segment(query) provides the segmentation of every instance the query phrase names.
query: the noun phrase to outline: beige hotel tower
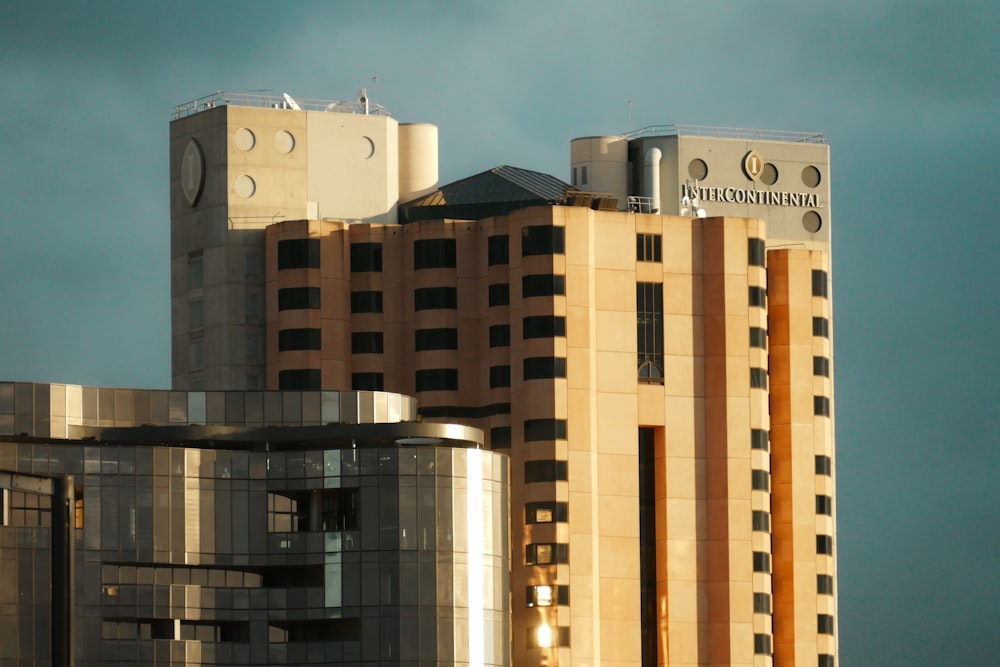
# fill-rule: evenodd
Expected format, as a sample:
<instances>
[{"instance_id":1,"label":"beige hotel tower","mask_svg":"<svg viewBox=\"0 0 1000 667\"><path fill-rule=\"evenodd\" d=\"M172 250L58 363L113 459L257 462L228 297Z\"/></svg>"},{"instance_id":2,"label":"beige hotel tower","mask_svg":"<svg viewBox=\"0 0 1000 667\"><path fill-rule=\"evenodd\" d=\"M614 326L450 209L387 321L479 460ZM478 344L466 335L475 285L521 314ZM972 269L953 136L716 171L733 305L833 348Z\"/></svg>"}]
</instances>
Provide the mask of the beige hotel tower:
<instances>
[{"instance_id":1,"label":"beige hotel tower","mask_svg":"<svg viewBox=\"0 0 1000 667\"><path fill-rule=\"evenodd\" d=\"M578 138L570 143L570 182L506 165L445 185L438 184L437 127L398 122L362 94L352 103L217 94L177 108L170 132L173 383L175 389L383 390L416 396L422 420L467 424L484 430L488 446L510 456L512 665L596 666L784 665L830 667L837 664L835 487L830 256L831 222L829 148L823 135L689 126L656 126L625 135Z\"/></svg>"}]
</instances>

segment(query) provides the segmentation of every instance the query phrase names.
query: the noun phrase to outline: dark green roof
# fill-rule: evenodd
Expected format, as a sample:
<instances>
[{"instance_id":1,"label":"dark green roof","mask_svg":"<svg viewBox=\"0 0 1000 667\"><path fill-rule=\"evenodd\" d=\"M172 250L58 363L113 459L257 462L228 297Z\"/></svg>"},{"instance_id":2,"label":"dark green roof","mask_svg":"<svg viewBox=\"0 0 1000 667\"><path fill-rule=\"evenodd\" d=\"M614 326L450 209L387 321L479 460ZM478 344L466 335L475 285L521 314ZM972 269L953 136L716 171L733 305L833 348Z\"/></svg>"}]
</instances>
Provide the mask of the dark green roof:
<instances>
[{"instance_id":1,"label":"dark green roof","mask_svg":"<svg viewBox=\"0 0 1000 667\"><path fill-rule=\"evenodd\" d=\"M401 205L401 219L403 223L421 220L444 218L477 219L504 214L527 206L559 204L565 201L565 194L573 187L553 176L535 171L503 165L440 187L437 191Z\"/></svg>"}]
</instances>

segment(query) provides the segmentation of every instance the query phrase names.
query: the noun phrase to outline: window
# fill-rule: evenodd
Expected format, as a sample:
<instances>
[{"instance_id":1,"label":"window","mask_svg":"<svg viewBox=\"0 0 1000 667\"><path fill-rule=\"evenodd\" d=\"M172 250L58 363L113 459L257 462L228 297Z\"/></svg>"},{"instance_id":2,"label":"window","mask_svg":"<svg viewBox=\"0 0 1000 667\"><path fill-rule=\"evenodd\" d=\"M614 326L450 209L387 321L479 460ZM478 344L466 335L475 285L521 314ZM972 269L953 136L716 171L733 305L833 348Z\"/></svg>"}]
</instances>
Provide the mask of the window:
<instances>
[{"instance_id":1,"label":"window","mask_svg":"<svg viewBox=\"0 0 1000 667\"><path fill-rule=\"evenodd\" d=\"M359 272L381 272L383 267L382 243L352 243L350 247L350 263L352 273Z\"/></svg>"},{"instance_id":2,"label":"window","mask_svg":"<svg viewBox=\"0 0 1000 667\"><path fill-rule=\"evenodd\" d=\"M769 655L772 653L771 642L771 636L767 634L754 634L754 653L760 655Z\"/></svg>"},{"instance_id":3,"label":"window","mask_svg":"<svg viewBox=\"0 0 1000 667\"><path fill-rule=\"evenodd\" d=\"M565 317L561 316L547 315L541 316L530 316L523 318L523 339L540 338L545 338L559 336L565 336L566 324Z\"/></svg>"},{"instance_id":4,"label":"window","mask_svg":"<svg viewBox=\"0 0 1000 667\"><path fill-rule=\"evenodd\" d=\"M542 274L532 275L523 276L522 281L522 296L526 298L540 296L546 296L561 295L565 294L565 276L560 275Z\"/></svg>"},{"instance_id":5,"label":"window","mask_svg":"<svg viewBox=\"0 0 1000 667\"><path fill-rule=\"evenodd\" d=\"M202 329L204 327L203 306L203 300L200 298L188 301L188 307L189 329L194 330Z\"/></svg>"},{"instance_id":6,"label":"window","mask_svg":"<svg viewBox=\"0 0 1000 667\"><path fill-rule=\"evenodd\" d=\"M827 318L819 317L812 317L813 329L813 336L829 338L829 321Z\"/></svg>"},{"instance_id":7,"label":"window","mask_svg":"<svg viewBox=\"0 0 1000 667\"><path fill-rule=\"evenodd\" d=\"M530 357L523 360L523 380L541 379L566 378L566 359L557 357Z\"/></svg>"},{"instance_id":8,"label":"window","mask_svg":"<svg viewBox=\"0 0 1000 667\"><path fill-rule=\"evenodd\" d=\"M758 286L749 286L749 305L757 307L766 308L766 289Z\"/></svg>"},{"instance_id":9,"label":"window","mask_svg":"<svg viewBox=\"0 0 1000 667\"><path fill-rule=\"evenodd\" d=\"M414 269L452 268L456 267L456 239L428 239L415 241L413 247Z\"/></svg>"},{"instance_id":10,"label":"window","mask_svg":"<svg viewBox=\"0 0 1000 667\"><path fill-rule=\"evenodd\" d=\"M488 266L509 264L509 242L508 235L496 235L488 237Z\"/></svg>"},{"instance_id":11,"label":"window","mask_svg":"<svg viewBox=\"0 0 1000 667\"><path fill-rule=\"evenodd\" d=\"M565 253L565 228L557 226L542 225L525 227L522 230L522 256L561 254Z\"/></svg>"},{"instance_id":12,"label":"window","mask_svg":"<svg viewBox=\"0 0 1000 667\"><path fill-rule=\"evenodd\" d=\"M568 544L550 543L526 544L526 565L535 565L562 564L568 563Z\"/></svg>"},{"instance_id":13,"label":"window","mask_svg":"<svg viewBox=\"0 0 1000 667\"><path fill-rule=\"evenodd\" d=\"M500 283L496 284L490 284L488 288L488 303L490 307L509 305L510 300L508 283Z\"/></svg>"},{"instance_id":14,"label":"window","mask_svg":"<svg viewBox=\"0 0 1000 667\"><path fill-rule=\"evenodd\" d=\"M766 532L770 532L770 514L766 511L753 511L752 516L752 529L755 531Z\"/></svg>"},{"instance_id":15,"label":"window","mask_svg":"<svg viewBox=\"0 0 1000 667\"><path fill-rule=\"evenodd\" d=\"M546 501L540 502L530 502L525 504L525 523L530 524L559 522L568 522L568 502Z\"/></svg>"},{"instance_id":16,"label":"window","mask_svg":"<svg viewBox=\"0 0 1000 667\"><path fill-rule=\"evenodd\" d=\"M817 535L816 540L816 546L817 554L824 555L833 555L833 539L831 536L823 535Z\"/></svg>"},{"instance_id":17,"label":"window","mask_svg":"<svg viewBox=\"0 0 1000 667\"><path fill-rule=\"evenodd\" d=\"M826 271L818 270L812 270L812 295L818 297L828 297L828 276Z\"/></svg>"},{"instance_id":18,"label":"window","mask_svg":"<svg viewBox=\"0 0 1000 667\"><path fill-rule=\"evenodd\" d=\"M189 369L199 369L204 367L204 340L201 338L189 341L189 354L188 363Z\"/></svg>"},{"instance_id":19,"label":"window","mask_svg":"<svg viewBox=\"0 0 1000 667\"><path fill-rule=\"evenodd\" d=\"M566 439L566 420L562 419L531 419L524 421L524 438L525 442L561 439Z\"/></svg>"},{"instance_id":20,"label":"window","mask_svg":"<svg viewBox=\"0 0 1000 667\"><path fill-rule=\"evenodd\" d=\"M819 515L825 515L832 516L832 497L825 495L816 495L816 513Z\"/></svg>"},{"instance_id":21,"label":"window","mask_svg":"<svg viewBox=\"0 0 1000 667\"><path fill-rule=\"evenodd\" d=\"M247 252L245 255L245 264L244 271L246 276L258 276L260 273L260 257L258 253L254 252Z\"/></svg>"},{"instance_id":22,"label":"window","mask_svg":"<svg viewBox=\"0 0 1000 667\"><path fill-rule=\"evenodd\" d=\"M588 185L588 166L581 166L581 185Z\"/></svg>"},{"instance_id":23,"label":"window","mask_svg":"<svg viewBox=\"0 0 1000 667\"><path fill-rule=\"evenodd\" d=\"M818 475L832 475L832 460L829 456L821 455L815 455L815 473Z\"/></svg>"},{"instance_id":24,"label":"window","mask_svg":"<svg viewBox=\"0 0 1000 667\"><path fill-rule=\"evenodd\" d=\"M562 626L551 627L546 625L536 627L528 628L527 649L534 649L541 648L570 647L570 628Z\"/></svg>"},{"instance_id":25,"label":"window","mask_svg":"<svg viewBox=\"0 0 1000 667\"><path fill-rule=\"evenodd\" d=\"M256 358L260 355L261 349L260 340L260 336L255 333L245 335L245 356L249 358Z\"/></svg>"},{"instance_id":26,"label":"window","mask_svg":"<svg viewBox=\"0 0 1000 667\"><path fill-rule=\"evenodd\" d=\"M637 261L658 262L662 262L662 236L658 234L637 233L637 252L636 257Z\"/></svg>"},{"instance_id":27,"label":"window","mask_svg":"<svg viewBox=\"0 0 1000 667\"><path fill-rule=\"evenodd\" d=\"M761 429L751 429L751 448L766 451L769 449L769 434L767 430Z\"/></svg>"},{"instance_id":28,"label":"window","mask_svg":"<svg viewBox=\"0 0 1000 667\"><path fill-rule=\"evenodd\" d=\"M491 366L489 370L489 376L490 388L510 387L511 378L510 367L509 365L502 365L500 366Z\"/></svg>"},{"instance_id":29,"label":"window","mask_svg":"<svg viewBox=\"0 0 1000 667\"><path fill-rule=\"evenodd\" d=\"M829 654L820 654L818 657L818 667L836 667L836 662L834 656Z\"/></svg>"},{"instance_id":30,"label":"window","mask_svg":"<svg viewBox=\"0 0 1000 667\"><path fill-rule=\"evenodd\" d=\"M320 239L293 239L280 241L277 243L278 265L279 270L303 268L320 268Z\"/></svg>"},{"instance_id":31,"label":"window","mask_svg":"<svg viewBox=\"0 0 1000 667\"><path fill-rule=\"evenodd\" d=\"M188 290L203 289L203 254L199 251L188 255Z\"/></svg>"},{"instance_id":32,"label":"window","mask_svg":"<svg viewBox=\"0 0 1000 667\"><path fill-rule=\"evenodd\" d=\"M768 373L766 369L758 368L750 368L750 386L753 388L767 389L768 383Z\"/></svg>"},{"instance_id":33,"label":"window","mask_svg":"<svg viewBox=\"0 0 1000 667\"><path fill-rule=\"evenodd\" d=\"M764 593L754 593L754 613L771 613L771 595Z\"/></svg>"},{"instance_id":34,"label":"window","mask_svg":"<svg viewBox=\"0 0 1000 667\"><path fill-rule=\"evenodd\" d=\"M383 295L381 291L368 291L351 291L351 313L379 313L383 312Z\"/></svg>"},{"instance_id":35,"label":"window","mask_svg":"<svg viewBox=\"0 0 1000 667\"><path fill-rule=\"evenodd\" d=\"M319 369L295 369L279 371L278 378L279 390L317 391L321 389L321 374Z\"/></svg>"},{"instance_id":36,"label":"window","mask_svg":"<svg viewBox=\"0 0 1000 667\"><path fill-rule=\"evenodd\" d=\"M245 315L248 320L258 317L260 313L260 300L258 294L247 294L245 297Z\"/></svg>"},{"instance_id":37,"label":"window","mask_svg":"<svg viewBox=\"0 0 1000 667\"><path fill-rule=\"evenodd\" d=\"M638 377L640 381L662 383L664 358L663 353L663 304L662 283L637 283L637 349Z\"/></svg>"},{"instance_id":38,"label":"window","mask_svg":"<svg viewBox=\"0 0 1000 667\"><path fill-rule=\"evenodd\" d=\"M564 481L568 481L568 462L557 460L536 460L534 461L526 461L524 465L524 475L526 483Z\"/></svg>"},{"instance_id":39,"label":"window","mask_svg":"<svg viewBox=\"0 0 1000 667\"><path fill-rule=\"evenodd\" d=\"M490 429L490 440L489 444L491 449L508 448L511 446L512 431L510 426L503 426L501 427L494 427Z\"/></svg>"},{"instance_id":40,"label":"window","mask_svg":"<svg viewBox=\"0 0 1000 667\"><path fill-rule=\"evenodd\" d=\"M458 373L457 369L427 369L415 371L416 392L429 391L452 391L458 389Z\"/></svg>"},{"instance_id":41,"label":"window","mask_svg":"<svg viewBox=\"0 0 1000 667\"><path fill-rule=\"evenodd\" d=\"M765 552L759 552L755 551L753 554L753 572L768 573L771 571L771 558L769 553Z\"/></svg>"},{"instance_id":42,"label":"window","mask_svg":"<svg viewBox=\"0 0 1000 667\"><path fill-rule=\"evenodd\" d=\"M458 330L455 328L437 328L435 329L420 329L415 331L415 351L434 350L458 350Z\"/></svg>"},{"instance_id":43,"label":"window","mask_svg":"<svg viewBox=\"0 0 1000 667\"><path fill-rule=\"evenodd\" d=\"M748 238L748 265L752 266L765 267L765 260L766 254L765 247L765 243L763 239L755 238Z\"/></svg>"},{"instance_id":44,"label":"window","mask_svg":"<svg viewBox=\"0 0 1000 667\"><path fill-rule=\"evenodd\" d=\"M278 311L300 309L320 309L320 288L316 287L298 287L296 288L283 288L278 290Z\"/></svg>"},{"instance_id":45,"label":"window","mask_svg":"<svg viewBox=\"0 0 1000 667\"><path fill-rule=\"evenodd\" d=\"M818 416L830 416L831 411L830 398L823 396L814 396L814 414Z\"/></svg>"},{"instance_id":46,"label":"window","mask_svg":"<svg viewBox=\"0 0 1000 667\"><path fill-rule=\"evenodd\" d=\"M501 325L491 325L489 328L489 347L505 347L510 345L510 325L505 324Z\"/></svg>"},{"instance_id":47,"label":"window","mask_svg":"<svg viewBox=\"0 0 1000 667\"><path fill-rule=\"evenodd\" d=\"M569 590L568 586L545 585L527 586L526 597L526 606L528 607L560 605L563 606L569 605Z\"/></svg>"},{"instance_id":48,"label":"window","mask_svg":"<svg viewBox=\"0 0 1000 667\"><path fill-rule=\"evenodd\" d=\"M752 470L752 490L769 491L769 472L762 470Z\"/></svg>"},{"instance_id":49,"label":"window","mask_svg":"<svg viewBox=\"0 0 1000 667\"><path fill-rule=\"evenodd\" d=\"M767 330L759 327L750 327L750 346L756 348L767 349Z\"/></svg>"},{"instance_id":50,"label":"window","mask_svg":"<svg viewBox=\"0 0 1000 667\"><path fill-rule=\"evenodd\" d=\"M295 329L283 329L278 332L278 347L279 351L303 350L321 350L321 330L318 328L297 328Z\"/></svg>"},{"instance_id":51,"label":"window","mask_svg":"<svg viewBox=\"0 0 1000 667\"><path fill-rule=\"evenodd\" d=\"M834 583L832 575L821 574L817 574L817 590L818 594L832 595L833 593Z\"/></svg>"},{"instance_id":52,"label":"window","mask_svg":"<svg viewBox=\"0 0 1000 667\"><path fill-rule=\"evenodd\" d=\"M817 630L819 634L834 635L834 618L832 615L822 614L817 615Z\"/></svg>"},{"instance_id":53,"label":"window","mask_svg":"<svg viewBox=\"0 0 1000 667\"><path fill-rule=\"evenodd\" d=\"M357 391L384 391L384 377L382 373L376 372L361 372L359 373L352 373L351 378L351 389Z\"/></svg>"},{"instance_id":54,"label":"window","mask_svg":"<svg viewBox=\"0 0 1000 667\"><path fill-rule=\"evenodd\" d=\"M813 371L815 376L830 377L830 360L825 357L813 357Z\"/></svg>"},{"instance_id":55,"label":"window","mask_svg":"<svg viewBox=\"0 0 1000 667\"><path fill-rule=\"evenodd\" d=\"M414 310L449 309L457 308L457 289L453 287L433 287L429 288L418 288L414 290Z\"/></svg>"},{"instance_id":56,"label":"window","mask_svg":"<svg viewBox=\"0 0 1000 667\"><path fill-rule=\"evenodd\" d=\"M353 332L351 338L351 354L379 353L383 353L384 341L383 332Z\"/></svg>"}]
</instances>

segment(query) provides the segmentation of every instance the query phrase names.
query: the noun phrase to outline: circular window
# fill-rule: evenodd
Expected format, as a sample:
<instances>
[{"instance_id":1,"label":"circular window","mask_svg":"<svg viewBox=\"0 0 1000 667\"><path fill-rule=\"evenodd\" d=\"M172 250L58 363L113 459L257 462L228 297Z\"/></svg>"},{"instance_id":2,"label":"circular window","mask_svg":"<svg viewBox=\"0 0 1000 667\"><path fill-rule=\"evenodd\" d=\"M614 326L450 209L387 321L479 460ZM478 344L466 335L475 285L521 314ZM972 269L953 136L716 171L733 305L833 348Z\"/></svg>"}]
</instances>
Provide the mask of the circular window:
<instances>
[{"instance_id":1,"label":"circular window","mask_svg":"<svg viewBox=\"0 0 1000 667\"><path fill-rule=\"evenodd\" d=\"M287 131L281 130L275 133L274 142L275 149L282 154L287 154L293 151L295 146L295 139L293 135Z\"/></svg>"},{"instance_id":2,"label":"circular window","mask_svg":"<svg viewBox=\"0 0 1000 667\"><path fill-rule=\"evenodd\" d=\"M240 128L236 130L234 137L234 142L237 148L244 151L248 151L254 148L256 139L254 133L247 128Z\"/></svg>"},{"instance_id":3,"label":"circular window","mask_svg":"<svg viewBox=\"0 0 1000 667\"><path fill-rule=\"evenodd\" d=\"M237 195L245 199L252 197L255 194L256 186L254 179L247 175L242 175L236 178L234 189Z\"/></svg>"},{"instance_id":4,"label":"circular window","mask_svg":"<svg viewBox=\"0 0 1000 667\"><path fill-rule=\"evenodd\" d=\"M767 185L774 185L778 179L778 169L771 163L767 163L763 166L759 179Z\"/></svg>"},{"instance_id":5,"label":"circular window","mask_svg":"<svg viewBox=\"0 0 1000 667\"><path fill-rule=\"evenodd\" d=\"M814 211L808 211L803 215L802 222L803 228L810 233L816 233L822 228L822 220L819 214Z\"/></svg>"},{"instance_id":6,"label":"circular window","mask_svg":"<svg viewBox=\"0 0 1000 667\"><path fill-rule=\"evenodd\" d=\"M706 163L700 159L694 159L689 164L689 174L692 179L698 180L702 180L706 178L708 173L708 168Z\"/></svg>"},{"instance_id":7,"label":"circular window","mask_svg":"<svg viewBox=\"0 0 1000 667\"><path fill-rule=\"evenodd\" d=\"M818 169L813 166L806 166L802 172L802 182L808 187L813 188L818 186L821 181L821 175Z\"/></svg>"},{"instance_id":8,"label":"circular window","mask_svg":"<svg viewBox=\"0 0 1000 667\"><path fill-rule=\"evenodd\" d=\"M182 156L180 167L180 179L182 191L190 206L196 206L202 192L204 181L204 158L200 146L194 139L190 139Z\"/></svg>"},{"instance_id":9,"label":"circular window","mask_svg":"<svg viewBox=\"0 0 1000 667\"><path fill-rule=\"evenodd\" d=\"M375 149L374 142L368 136L360 136L355 142L355 154L361 159L366 160L370 158L374 155Z\"/></svg>"}]
</instances>

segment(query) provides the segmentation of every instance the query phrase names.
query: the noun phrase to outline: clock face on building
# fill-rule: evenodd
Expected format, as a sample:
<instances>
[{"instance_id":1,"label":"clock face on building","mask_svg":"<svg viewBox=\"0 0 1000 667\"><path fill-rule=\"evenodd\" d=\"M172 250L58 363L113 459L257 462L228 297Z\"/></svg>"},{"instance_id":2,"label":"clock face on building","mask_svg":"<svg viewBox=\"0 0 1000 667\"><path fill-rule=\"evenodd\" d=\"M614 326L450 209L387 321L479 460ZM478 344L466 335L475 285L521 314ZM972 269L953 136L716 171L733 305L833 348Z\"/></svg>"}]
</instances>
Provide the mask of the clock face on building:
<instances>
[{"instance_id":1,"label":"clock face on building","mask_svg":"<svg viewBox=\"0 0 1000 667\"><path fill-rule=\"evenodd\" d=\"M202 151L196 140L190 139L184 151L180 166L180 178L182 191L190 206L196 206L202 192L204 181L204 159Z\"/></svg>"}]
</instances>

